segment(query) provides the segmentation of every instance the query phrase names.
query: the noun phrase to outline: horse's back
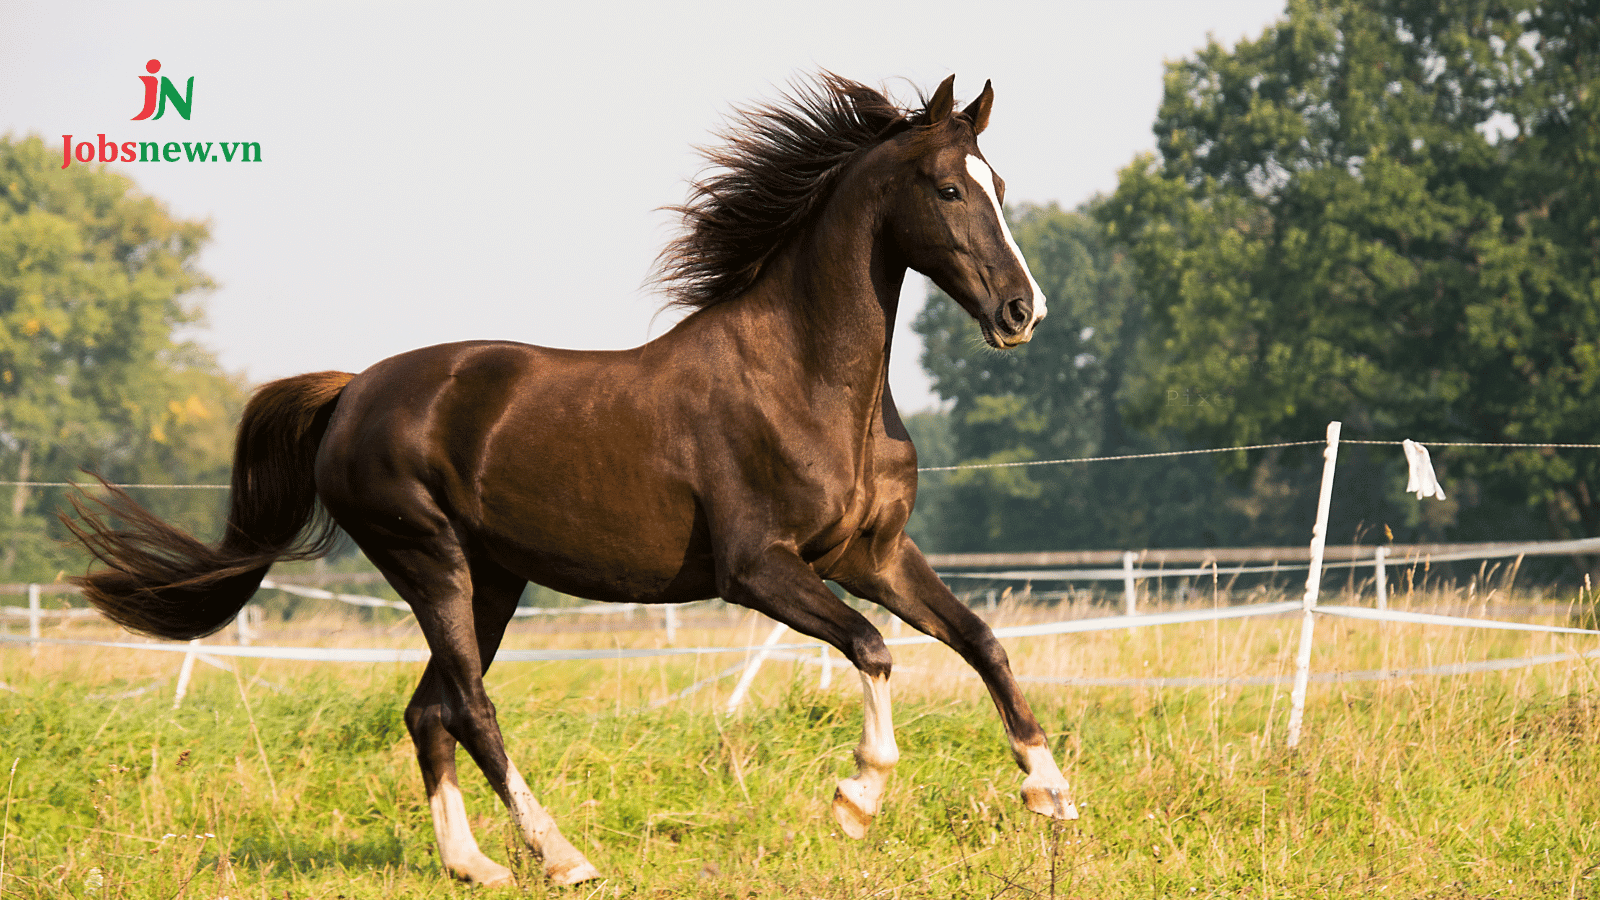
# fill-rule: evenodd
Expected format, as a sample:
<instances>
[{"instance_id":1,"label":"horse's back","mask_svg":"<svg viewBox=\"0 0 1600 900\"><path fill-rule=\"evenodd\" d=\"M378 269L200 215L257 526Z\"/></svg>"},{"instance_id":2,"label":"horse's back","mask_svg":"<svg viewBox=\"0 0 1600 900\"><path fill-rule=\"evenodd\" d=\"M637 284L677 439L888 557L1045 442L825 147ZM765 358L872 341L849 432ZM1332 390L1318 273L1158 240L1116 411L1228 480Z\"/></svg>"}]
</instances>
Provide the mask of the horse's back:
<instances>
[{"instance_id":1,"label":"horse's back","mask_svg":"<svg viewBox=\"0 0 1600 900\"><path fill-rule=\"evenodd\" d=\"M571 593L600 599L656 601L703 595L711 590L703 521L687 476L691 451L662 422L680 417L654 411L636 351L569 351L509 342L484 341L437 345L384 360L354 379L339 400L318 458L318 493L335 518L367 549L445 533L523 577Z\"/></svg>"}]
</instances>

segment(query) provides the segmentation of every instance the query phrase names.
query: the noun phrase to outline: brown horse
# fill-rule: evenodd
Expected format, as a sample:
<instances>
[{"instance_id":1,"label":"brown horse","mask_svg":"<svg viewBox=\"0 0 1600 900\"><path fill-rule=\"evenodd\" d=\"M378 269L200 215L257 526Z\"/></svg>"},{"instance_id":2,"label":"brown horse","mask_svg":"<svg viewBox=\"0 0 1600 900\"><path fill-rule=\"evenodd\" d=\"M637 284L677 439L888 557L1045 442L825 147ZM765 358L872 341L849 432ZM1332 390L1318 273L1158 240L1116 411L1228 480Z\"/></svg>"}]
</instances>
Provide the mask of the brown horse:
<instances>
[{"instance_id":1,"label":"brown horse","mask_svg":"<svg viewBox=\"0 0 1600 900\"><path fill-rule=\"evenodd\" d=\"M690 314L664 336L634 350L578 353L494 340L440 345L386 359L361 374L317 373L268 383L249 402L239 432L226 534L211 547L159 521L116 490L107 506L120 525L80 507L76 532L106 567L79 580L89 600L130 630L189 639L222 628L250 598L273 561L325 553L337 522L411 606L433 654L404 716L417 750L444 867L459 879L494 884L511 874L481 852L469 828L455 769L455 744L464 744L557 884L593 878L598 872L560 833L509 759L482 679L527 581L601 601L673 603L716 597L748 607L839 649L861 673L866 703L857 774L839 782L832 809L846 834L863 837L898 757L889 708L890 655L877 629L824 585L828 578L953 648L983 677L1008 733L1028 809L1057 818L1077 817L1062 774L991 630L944 586L904 530L916 494L916 456L885 381L897 304L907 268L923 272L961 304L996 349L1028 342L1046 306L1001 216L1004 187L977 148L994 100L990 85L964 111L954 109L952 76L916 112L901 110L872 88L827 74L781 103L746 112L684 208L686 231L663 252L660 273Z\"/></svg>"}]
</instances>

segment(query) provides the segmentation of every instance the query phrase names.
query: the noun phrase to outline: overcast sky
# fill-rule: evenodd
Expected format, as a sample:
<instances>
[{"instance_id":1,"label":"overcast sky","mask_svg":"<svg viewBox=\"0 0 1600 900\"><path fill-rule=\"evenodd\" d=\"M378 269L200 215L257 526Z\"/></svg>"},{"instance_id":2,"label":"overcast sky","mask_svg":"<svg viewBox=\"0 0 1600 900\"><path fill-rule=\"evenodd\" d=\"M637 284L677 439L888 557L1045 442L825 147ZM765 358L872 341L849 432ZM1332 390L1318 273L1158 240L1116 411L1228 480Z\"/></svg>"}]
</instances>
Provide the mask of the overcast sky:
<instances>
[{"instance_id":1,"label":"overcast sky","mask_svg":"<svg viewBox=\"0 0 1600 900\"><path fill-rule=\"evenodd\" d=\"M659 208L681 202L701 163L693 147L707 144L734 105L773 98L793 80L822 68L884 88L908 104L951 72L964 102L992 78L998 96L983 151L1008 184L1008 201L1075 205L1114 186L1117 171L1154 143L1149 130L1160 98L1164 61L1188 56L1211 36L1227 44L1256 35L1282 12L1282 0L1065 0L1025 3L726 2L483 6L377 3L77 3L0 1L0 135L38 134L59 153L64 133L78 140L259 142L261 162L115 164L180 217L207 220L213 236L201 264L219 286L203 299L207 323L192 336L253 381L327 368L358 371L395 352L452 339L501 338L575 348L621 348L661 334L675 320L646 282L654 258L677 224ZM908 325L927 287L909 278L891 378L902 409L933 404ZM146 63L153 58L180 88L194 77L192 116L130 121L142 106Z\"/></svg>"}]
</instances>

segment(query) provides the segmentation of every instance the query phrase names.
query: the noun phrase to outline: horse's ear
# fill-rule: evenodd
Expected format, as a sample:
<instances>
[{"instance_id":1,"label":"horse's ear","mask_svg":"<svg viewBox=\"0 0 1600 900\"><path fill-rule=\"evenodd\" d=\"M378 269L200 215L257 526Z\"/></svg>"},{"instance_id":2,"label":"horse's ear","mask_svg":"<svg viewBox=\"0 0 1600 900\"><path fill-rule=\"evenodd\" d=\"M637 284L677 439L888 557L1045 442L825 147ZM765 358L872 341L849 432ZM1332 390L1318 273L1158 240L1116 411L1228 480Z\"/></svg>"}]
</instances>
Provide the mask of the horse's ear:
<instances>
[{"instance_id":1,"label":"horse's ear","mask_svg":"<svg viewBox=\"0 0 1600 900\"><path fill-rule=\"evenodd\" d=\"M936 90L926 106L927 125L935 125L941 123L952 113L954 106L954 82L955 76L952 74L944 80Z\"/></svg>"},{"instance_id":2,"label":"horse's ear","mask_svg":"<svg viewBox=\"0 0 1600 900\"><path fill-rule=\"evenodd\" d=\"M964 115L972 121L975 135L980 134L986 129L992 107L994 95L991 82L987 80L980 95L964 110Z\"/></svg>"}]
</instances>

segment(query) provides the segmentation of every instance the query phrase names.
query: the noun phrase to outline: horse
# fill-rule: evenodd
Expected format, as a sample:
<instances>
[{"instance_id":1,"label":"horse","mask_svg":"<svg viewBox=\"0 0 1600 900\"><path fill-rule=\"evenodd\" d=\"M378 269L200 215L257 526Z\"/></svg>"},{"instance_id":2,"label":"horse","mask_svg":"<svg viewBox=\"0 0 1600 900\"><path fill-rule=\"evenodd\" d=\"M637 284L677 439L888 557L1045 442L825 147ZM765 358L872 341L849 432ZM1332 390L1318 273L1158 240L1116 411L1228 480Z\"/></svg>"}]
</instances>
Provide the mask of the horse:
<instances>
[{"instance_id":1,"label":"horse","mask_svg":"<svg viewBox=\"0 0 1600 900\"><path fill-rule=\"evenodd\" d=\"M898 758L890 707L891 656L878 630L825 584L830 580L954 649L984 680L1024 776L1020 793L1028 810L1059 819L1077 818L1068 785L991 629L943 584L904 529L916 498L917 457L886 380L899 294L908 268L927 275L975 320L986 344L1003 351L1028 342L1047 306L1001 212L1005 187L977 146L992 113L993 85L957 111L951 75L915 110L902 109L877 89L824 72L768 103L740 110L681 207L684 229L660 254L655 276L687 314L666 333L632 350L576 351L489 340L435 345L389 358L358 374L322 371L267 383L249 399L238 431L225 533L211 545L161 521L117 489L63 517L100 563L77 581L89 602L129 630L176 640L207 636L233 619L275 561L325 555L341 527L409 605L432 653L403 717L416 749L443 869L467 883L505 884L512 872L482 853L470 829L454 763L458 741L476 762L553 884L576 884L600 873L562 834L509 758L483 678L528 582L597 601L667 604L722 597L835 647L858 669L865 702L856 774L837 783L831 811L846 836L864 838Z\"/></svg>"}]
</instances>

